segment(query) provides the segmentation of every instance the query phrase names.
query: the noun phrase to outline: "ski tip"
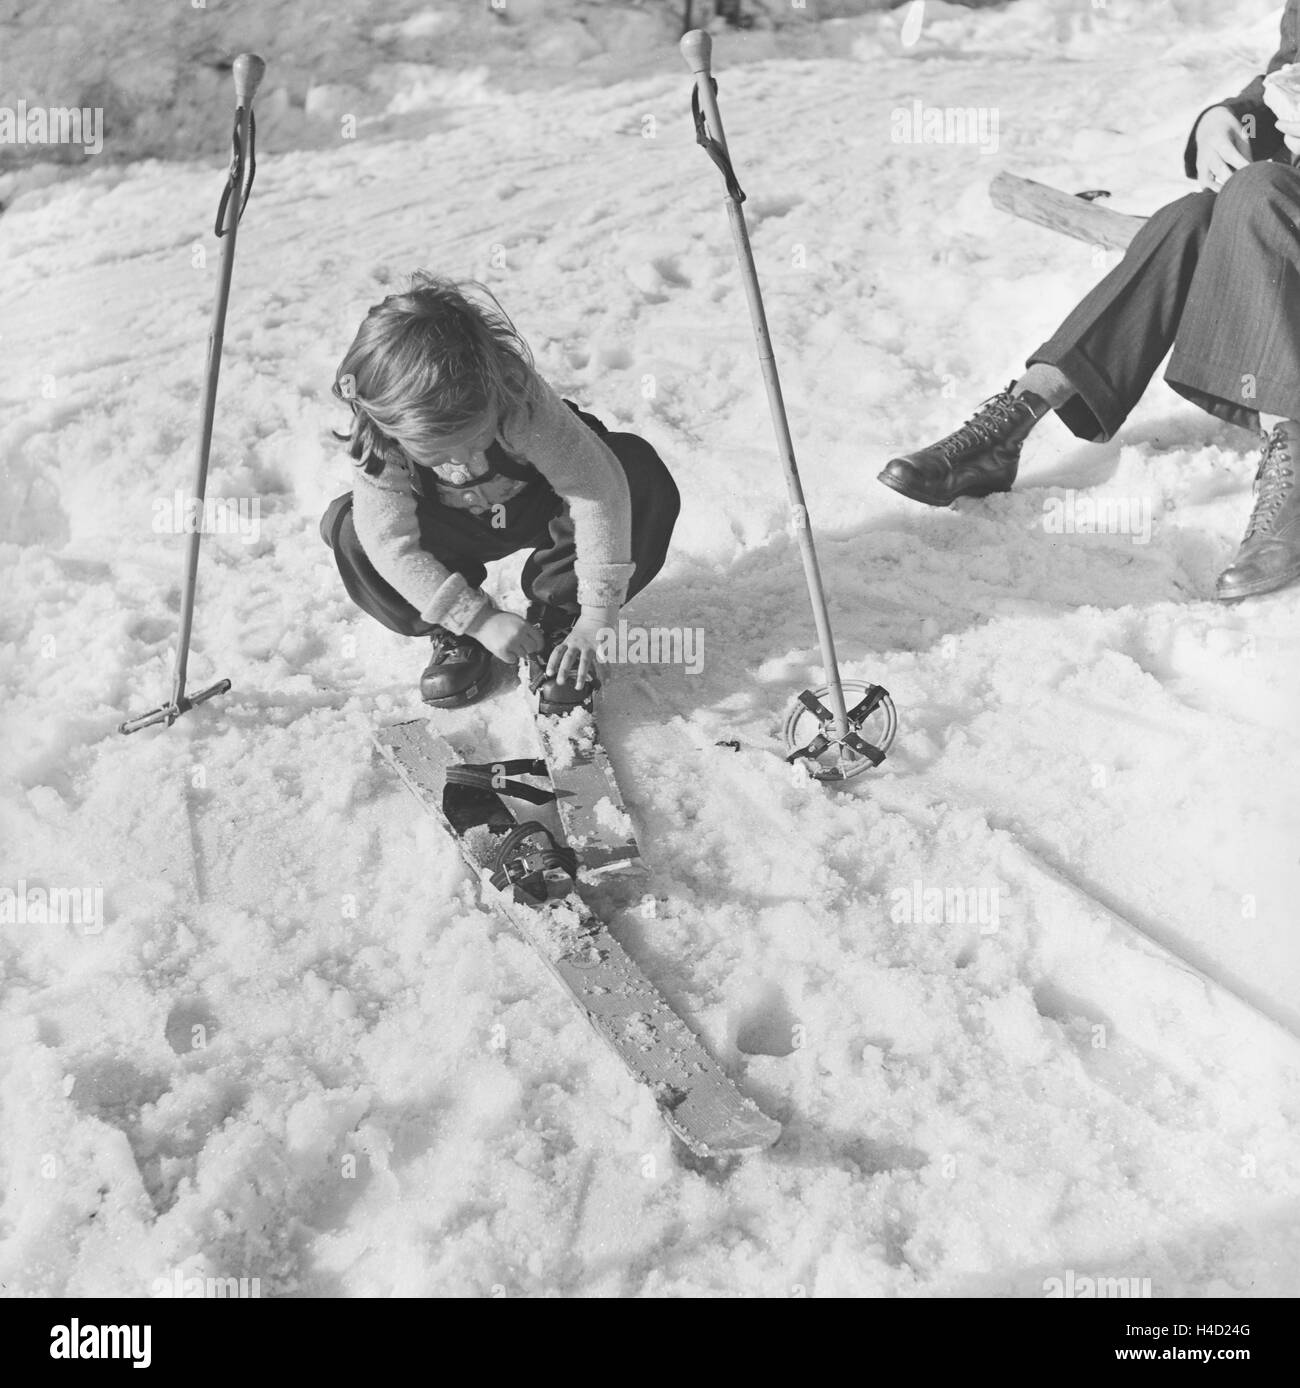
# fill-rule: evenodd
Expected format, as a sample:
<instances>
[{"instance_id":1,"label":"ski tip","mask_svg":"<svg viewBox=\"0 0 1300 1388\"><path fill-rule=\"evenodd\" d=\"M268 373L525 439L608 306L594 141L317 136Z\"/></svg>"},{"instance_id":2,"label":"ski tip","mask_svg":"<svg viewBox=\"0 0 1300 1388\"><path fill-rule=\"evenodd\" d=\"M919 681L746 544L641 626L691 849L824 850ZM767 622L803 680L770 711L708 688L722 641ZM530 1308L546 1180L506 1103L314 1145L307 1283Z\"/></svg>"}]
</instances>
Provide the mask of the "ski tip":
<instances>
[{"instance_id":1,"label":"ski tip","mask_svg":"<svg viewBox=\"0 0 1300 1388\"><path fill-rule=\"evenodd\" d=\"M782 1137L782 1125L753 1107L753 1112L729 1124L719 1131L705 1135L698 1132L687 1132L677 1127L677 1135L688 1149L698 1158L713 1160L722 1160L754 1154L771 1148Z\"/></svg>"},{"instance_id":2,"label":"ski tip","mask_svg":"<svg viewBox=\"0 0 1300 1388\"><path fill-rule=\"evenodd\" d=\"M690 70L696 74L710 72L712 39L708 32L700 29L695 29L687 32L680 41L679 47Z\"/></svg>"},{"instance_id":3,"label":"ski tip","mask_svg":"<svg viewBox=\"0 0 1300 1388\"><path fill-rule=\"evenodd\" d=\"M261 57L252 53L242 53L234 59L232 71L234 81L237 104L243 107L250 106L265 73L266 65Z\"/></svg>"}]
</instances>

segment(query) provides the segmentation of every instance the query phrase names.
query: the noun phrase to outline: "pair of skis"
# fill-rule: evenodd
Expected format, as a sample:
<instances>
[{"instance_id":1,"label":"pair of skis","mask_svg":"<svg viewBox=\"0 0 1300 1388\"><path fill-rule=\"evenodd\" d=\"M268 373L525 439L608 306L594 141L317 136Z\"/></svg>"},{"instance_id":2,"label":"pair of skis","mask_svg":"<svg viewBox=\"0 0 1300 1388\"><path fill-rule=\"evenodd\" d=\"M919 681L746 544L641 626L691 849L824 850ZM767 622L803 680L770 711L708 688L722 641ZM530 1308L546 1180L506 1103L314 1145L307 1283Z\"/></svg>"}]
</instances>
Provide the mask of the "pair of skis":
<instances>
[{"instance_id":1,"label":"pair of skis","mask_svg":"<svg viewBox=\"0 0 1300 1388\"><path fill-rule=\"evenodd\" d=\"M605 880L644 873L637 841L596 723L594 704L562 715L541 714L534 705L539 757L471 763L422 718L384 728L374 734L378 747L416 797L454 839L464 860L480 878L484 900L533 948L637 1082L647 1087L670 1130L697 1157L724 1158L767 1148L779 1138L781 1127L741 1093L685 1022L627 954L587 898ZM506 798L555 809L554 827L518 818Z\"/></svg>"}]
</instances>

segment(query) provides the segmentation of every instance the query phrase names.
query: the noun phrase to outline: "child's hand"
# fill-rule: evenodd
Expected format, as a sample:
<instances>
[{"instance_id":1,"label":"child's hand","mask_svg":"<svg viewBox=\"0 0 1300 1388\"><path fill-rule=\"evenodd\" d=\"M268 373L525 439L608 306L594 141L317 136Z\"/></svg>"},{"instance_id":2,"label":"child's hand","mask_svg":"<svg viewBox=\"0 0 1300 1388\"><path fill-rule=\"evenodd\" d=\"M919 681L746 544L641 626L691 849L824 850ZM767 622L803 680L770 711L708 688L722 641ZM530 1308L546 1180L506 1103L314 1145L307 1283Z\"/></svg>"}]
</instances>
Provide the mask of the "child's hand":
<instances>
[{"instance_id":1,"label":"child's hand","mask_svg":"<svg viewBox=\"0 0 1300 1388\"><path fill-rule=\"evenodd\" d=\"M605 611L583 613L563 641L556 645L549 658L547 674L563 683L572 683L575 688L581 688L596 676L597 665L601 662L600 635L602 631L608 630L611 624Z\"/></svg>"},{"instance_id":2,"label":"child's hand","mask_svg":"<svg viewBox=\"0 0 1300 1388\"><path fill-rule=\"evenodd\" d=\"M544 643L540 632L524 619L512 613L494 610L479 623L472 624L469 634L497 658L507 662L521 659L531 652L540 650Z\"/></svg>"}]
</instances>

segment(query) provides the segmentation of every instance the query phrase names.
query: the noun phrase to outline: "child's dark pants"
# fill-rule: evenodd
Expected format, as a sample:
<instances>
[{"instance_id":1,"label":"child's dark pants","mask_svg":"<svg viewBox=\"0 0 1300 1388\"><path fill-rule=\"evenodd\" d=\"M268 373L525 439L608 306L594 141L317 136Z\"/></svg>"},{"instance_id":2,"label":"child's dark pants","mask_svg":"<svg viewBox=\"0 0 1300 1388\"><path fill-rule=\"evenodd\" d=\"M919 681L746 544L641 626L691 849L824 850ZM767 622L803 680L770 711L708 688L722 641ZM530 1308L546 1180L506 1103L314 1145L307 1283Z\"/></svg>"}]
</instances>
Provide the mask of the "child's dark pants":
<instances>
[{"instance_id":1,"label":"child's dark pants","mask_svg":"<svg viewBox=\"0 0 1300 1388\"><path fill-rule=\"evenodd\" d=\"M524 592L532 600L575 615L579 612L573 526L566 504L540 476L505 503L504 525L494 526L491 517L441 505L432 497L418 501L421 548L476 588L486 579L486 563L526 549L532 550L520 577ZM679 509L679 494L669 471L652 447L637 435L613 432L602 437L624 469L631 502L631 560L636 566L628 587L629 598L645 587L661 569ZM346 590L356 604L388 628L403 635L424 636L436 628L421 618L418 610L376 572L354 533L351 492L333 501L321 521L321 536L332 550Z\"/></svg>"}]
</instances>

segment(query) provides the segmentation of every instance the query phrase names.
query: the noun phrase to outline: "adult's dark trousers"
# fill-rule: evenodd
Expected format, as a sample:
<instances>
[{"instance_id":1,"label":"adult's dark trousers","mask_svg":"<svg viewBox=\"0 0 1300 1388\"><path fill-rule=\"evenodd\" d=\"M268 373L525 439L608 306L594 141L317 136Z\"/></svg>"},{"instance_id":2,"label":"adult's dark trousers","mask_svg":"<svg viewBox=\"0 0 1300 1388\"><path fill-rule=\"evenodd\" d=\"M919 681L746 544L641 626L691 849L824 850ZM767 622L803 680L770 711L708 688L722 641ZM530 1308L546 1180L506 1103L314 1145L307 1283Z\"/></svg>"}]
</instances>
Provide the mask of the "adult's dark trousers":
<instances>
[{"instance_id":1,"label":"adult's dark trousers","mask_svg":"<svg viewBox=\"0 0 1300 1388\"><path fill-rule=\"evenodd\" d=\"M1078 304L1054 335L1028 359L1058 366L1078 392L1057 413L1078 437L1099 442L1112 437L1141 397L1158 366L1173 349L1164 378L1174 390L1217 417L1247 428L1257 428L1259 413L1300 420L1300 171L1280 162L1263 161L1236 171L1217 194L1205 190L1179 199L1154 213L1132 241L1122 261Z\"/></svg>"},{"instance_id":2,"label":"adult's dark trousers","mask_svg":"<svg viewBox=\"0 0 1300 1388\"><path fill-rule=\"evenodd\" d=\"M444 506L431 497L418 502L420 547L473 586L480 587L486 576L486 564L530 548L521 576L521 586L529 599L566 613L579 613L573 524L566 503L539 477L505 503L504 525L493 526L491 516ZM680 505L678 490L665 464L647 441L631 433L607 432L601 436L622 466L631 498L631 562L636 566L628 587L628 598L643 589L662 568ZM418 610L375 571L356 534L352 514L352 493L334 499L321 521L321 536L332 550L346 591L357 605L388 628L403 635L425 636L437 628L422 619Z\"/></svg>"}]
</instances>

